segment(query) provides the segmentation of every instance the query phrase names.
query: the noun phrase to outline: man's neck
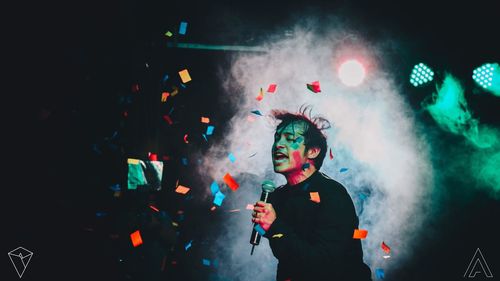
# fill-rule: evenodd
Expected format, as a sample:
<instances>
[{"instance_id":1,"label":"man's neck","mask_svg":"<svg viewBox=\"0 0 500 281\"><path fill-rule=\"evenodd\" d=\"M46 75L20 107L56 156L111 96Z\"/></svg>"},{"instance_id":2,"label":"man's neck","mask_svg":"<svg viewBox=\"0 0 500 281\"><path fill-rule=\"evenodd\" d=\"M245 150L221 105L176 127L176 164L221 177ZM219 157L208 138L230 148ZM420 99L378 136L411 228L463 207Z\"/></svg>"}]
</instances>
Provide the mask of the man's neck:
<instances>
[{"instance_id":1,"label":"man's neck","mask_svg":"<svg viewBox=\"0 0 500 281\"><path fill-rule=\"evenodd\" d=\"M303 170L302 169L296 172L292 172L292 173L285 175L288 185L292 185L290 186L296 185L302 182L311 176L315 171L316 173L316 168L312 165L310 165L307 169Z\"/></svg>"}]
</instances>

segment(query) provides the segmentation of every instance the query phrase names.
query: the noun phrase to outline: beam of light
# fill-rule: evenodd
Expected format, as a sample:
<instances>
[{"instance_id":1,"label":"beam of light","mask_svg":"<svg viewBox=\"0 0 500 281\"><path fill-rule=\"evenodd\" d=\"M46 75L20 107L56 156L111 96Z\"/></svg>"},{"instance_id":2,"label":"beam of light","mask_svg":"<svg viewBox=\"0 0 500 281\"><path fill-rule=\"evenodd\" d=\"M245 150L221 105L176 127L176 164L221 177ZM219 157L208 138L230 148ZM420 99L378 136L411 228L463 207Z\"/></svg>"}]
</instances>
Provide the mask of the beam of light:
<instances>
[{"instance_id":1,"label":"beam of light","mask_svg":"<svg viewBox=\"0 0 500 281\"><path fill-rule=\"evenodd\" d=\"M426 65L422 63L418 63L420 64L415 65L410 76L410 82L413 86L417 87L426 84L430 83L433 80L434 76L434 72Z\"/></svg>"},{"instance_id":2,"label":"beam of light","mask_svg":"<svg viewBox=\"0 0 500 281\"><path fill-rule=\"evenodd\" d=\"M348 60L341 64L338 71L338 76L344 85L354 87L360 85L363 81L365 77L366 73L365 69L362 64L358 61L354 59Z\"/></svg>"},{"instance_id":3,"label":"beam of light","mask_svg":"<svg viewBox=\"0 0 500 281\"><path fill-rule=\"evenodd\" d=\"M472 77L475 82L484 89L488 91L497 96L500 96L500 68L499 64L495 63L487 63L480 66L473 70L473 74Z\"/></svg>"},{"instance_id":4,"label":"beam of light","mask_svg":"<svg viewBox=\"0 0 500 281\"><path fill-rule=\"evenodd\" d=\"M266 48L258 46L254 46L232 45L212 45L208 44L188 43L176 43L168 42L166 47L173 48L195 49L206 50L210 50L233 51L256 52L266 52L267 50Z\"/></svg>"}]
</instances>

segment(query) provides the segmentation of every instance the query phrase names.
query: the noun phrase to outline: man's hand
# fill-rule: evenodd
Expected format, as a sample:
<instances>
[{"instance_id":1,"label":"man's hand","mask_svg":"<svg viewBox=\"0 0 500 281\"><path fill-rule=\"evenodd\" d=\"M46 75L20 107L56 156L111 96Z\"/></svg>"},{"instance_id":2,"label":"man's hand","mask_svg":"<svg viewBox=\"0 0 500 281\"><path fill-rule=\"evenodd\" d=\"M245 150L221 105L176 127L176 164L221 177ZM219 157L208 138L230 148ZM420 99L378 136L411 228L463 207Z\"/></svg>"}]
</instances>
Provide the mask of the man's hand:
<instances>
[{"instance_id":1,"label":"man's hand","mask_svg":"<svg viewBox=\"0 0 500 281\"><path fill-rule=\"evenodd\" d=\"M269 231L268 230L276 218L276 213L272 205L273 204L262 202L264 201L259 201L255 204L254 209L254 211L252 215L253 216L252 220L254 223L258 223L265 231Z\"/></svg>"}]
</instances>

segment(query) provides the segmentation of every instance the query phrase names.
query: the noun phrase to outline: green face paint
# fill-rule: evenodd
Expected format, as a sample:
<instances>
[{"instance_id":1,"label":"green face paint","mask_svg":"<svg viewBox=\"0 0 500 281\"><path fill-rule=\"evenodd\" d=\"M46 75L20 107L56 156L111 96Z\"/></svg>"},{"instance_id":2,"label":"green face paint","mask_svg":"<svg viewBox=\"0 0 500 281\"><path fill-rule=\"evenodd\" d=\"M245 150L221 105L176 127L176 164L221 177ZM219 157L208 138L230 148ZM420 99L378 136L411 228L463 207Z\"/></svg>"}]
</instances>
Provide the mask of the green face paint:
<instances>
[{"instance_id":1,"label":"green face paint","mask_svg":"<svg viewBox=\"0 0 500 281\"><path fill-rule=\"evenodd\" d=\"M285 127L279 128L275 134L275 138L272 150L273 163L275 172L286 173L302 169L303 164L307 162L307 157L305 157L305 146L303 134L307 126L301 122L293 122Z\"/></svg>"}]
</instances>

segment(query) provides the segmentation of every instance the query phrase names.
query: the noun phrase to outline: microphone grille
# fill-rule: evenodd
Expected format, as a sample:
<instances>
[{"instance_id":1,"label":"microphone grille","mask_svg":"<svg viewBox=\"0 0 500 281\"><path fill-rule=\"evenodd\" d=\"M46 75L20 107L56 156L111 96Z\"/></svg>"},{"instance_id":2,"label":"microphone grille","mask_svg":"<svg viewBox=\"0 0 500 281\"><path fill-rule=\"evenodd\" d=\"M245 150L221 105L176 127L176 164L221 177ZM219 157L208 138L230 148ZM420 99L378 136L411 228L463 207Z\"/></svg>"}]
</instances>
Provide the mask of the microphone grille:
<instances>
[{"instance_id":1,"label":"microphone grille","mask_svg":"<svg viewBox=\"0 0 500 281\"><path fill-rule=\"evenodd\" d=\"M276 188L276 186L273 181L268 180L264 180L266 181L263 181L262 186L262 190L266 192L273 192Z\"/></svg>"}]
</instances>

